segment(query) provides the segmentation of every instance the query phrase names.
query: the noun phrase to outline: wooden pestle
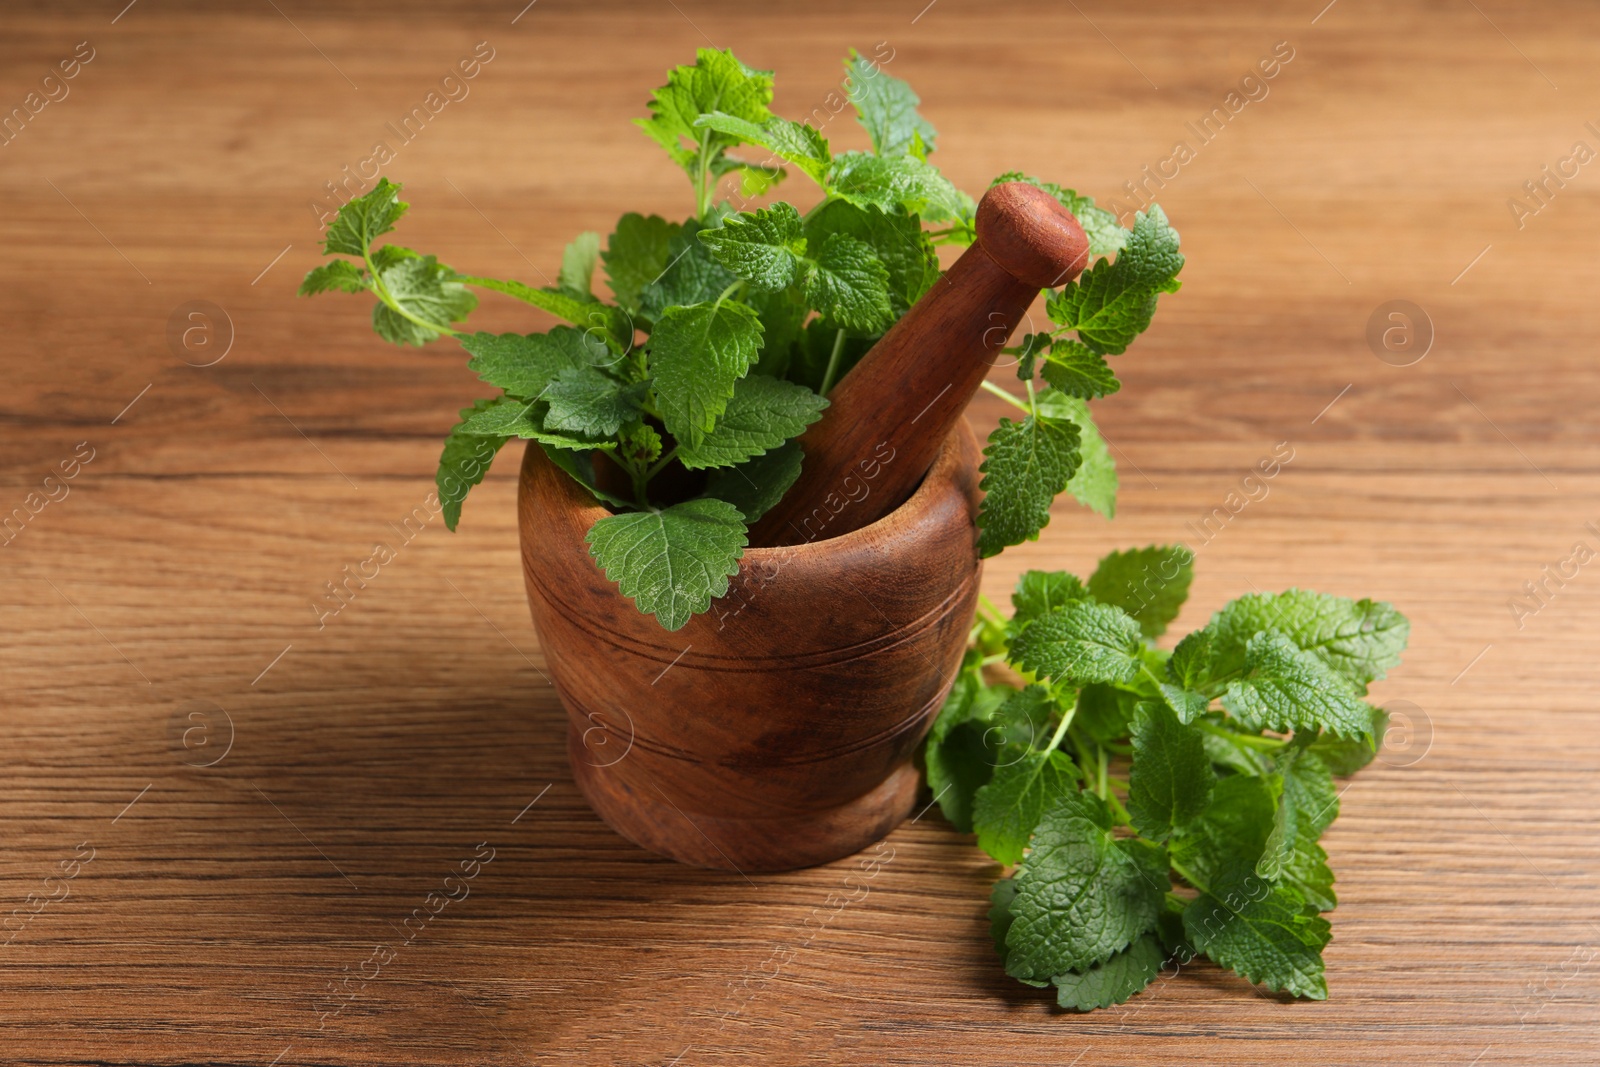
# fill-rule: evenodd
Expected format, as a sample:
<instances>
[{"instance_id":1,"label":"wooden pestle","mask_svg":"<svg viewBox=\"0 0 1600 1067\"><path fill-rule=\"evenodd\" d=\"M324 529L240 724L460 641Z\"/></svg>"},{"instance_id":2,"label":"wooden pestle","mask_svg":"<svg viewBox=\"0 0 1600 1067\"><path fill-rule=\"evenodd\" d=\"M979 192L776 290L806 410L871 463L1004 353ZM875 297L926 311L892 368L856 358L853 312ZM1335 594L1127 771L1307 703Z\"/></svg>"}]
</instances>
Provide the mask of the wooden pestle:
<instances>
[{"instance_id":1,"label":"wooden pestle","mask_svg":"<svg viewBox=\"0 0 1600 1067\"><path fill-rule=\"evenodd\" d=\"M918 486L1006 341L1042 288L1059 286L1075 278L1088 262L1088 241L1078 222L1050 193L1025 182L1010 182L990 188L976 209L976 241L829 393L830 408L798 440L805 456L800 476L784 497L751 528L751 546L793 545L840 535L876 522L902 504Z\"/></svg>"}]
</instances>

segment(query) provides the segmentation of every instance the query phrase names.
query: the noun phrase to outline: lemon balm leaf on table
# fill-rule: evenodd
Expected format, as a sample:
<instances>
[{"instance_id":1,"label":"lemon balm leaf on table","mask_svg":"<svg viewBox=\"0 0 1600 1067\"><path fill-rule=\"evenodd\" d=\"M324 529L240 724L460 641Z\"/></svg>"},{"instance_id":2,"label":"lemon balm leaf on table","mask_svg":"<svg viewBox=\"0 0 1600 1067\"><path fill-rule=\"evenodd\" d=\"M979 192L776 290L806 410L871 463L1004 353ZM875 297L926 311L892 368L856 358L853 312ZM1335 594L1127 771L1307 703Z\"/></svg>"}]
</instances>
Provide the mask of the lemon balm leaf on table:
<instances>
[{"instance_id":1,"label":"lemon balm leaf on table","mask_svg":"<svg viewBox=\"0 0 1600 1067\"><path fill-rule=\"evenodd\" d=\"M1339 701L1354 699L1355 680L1393 666L1404 643L1405 619L1388 606L1297 591L1236 599L1169 653L1149 644L1180 610L1190 585L1189 554L1178 546L1150 546L1107 555L1087 584L1068 572L1026 571L1017 584L1010 621L984 607L971 648L923 749L929 787L957 830L977 830L977 845L1011 868L995 885L989 914L996 947L1006 972L1028 986L1054 986L1059 1006L1081 1012L1124 1001L1149 984L1168 957L1186 965L1197 953L1268 989L1317 1000L1328 995L1322 955L1332 928L1319 913L1334 908L1333 873L1318 839L1338 813L1338 794L1322 752L1350 767L1360 760L1360 742L1329 740L1321 730L1329 715L1297 707L1281 724L1288 737L1267 731L1266 716L1228 714L1229 694L1253 678L1265 690L1266 674L1245 671L1251 645L1281 650ZM986 679L985 667L1004 658L1022 677L1022 688ZM1301 649L1265 624L1269 605L1283 607L1281 623L1309 646ZM1336 651L1348 672L1342 676L1316 657L1313 648Z\"/></svg>"}]
</instances>

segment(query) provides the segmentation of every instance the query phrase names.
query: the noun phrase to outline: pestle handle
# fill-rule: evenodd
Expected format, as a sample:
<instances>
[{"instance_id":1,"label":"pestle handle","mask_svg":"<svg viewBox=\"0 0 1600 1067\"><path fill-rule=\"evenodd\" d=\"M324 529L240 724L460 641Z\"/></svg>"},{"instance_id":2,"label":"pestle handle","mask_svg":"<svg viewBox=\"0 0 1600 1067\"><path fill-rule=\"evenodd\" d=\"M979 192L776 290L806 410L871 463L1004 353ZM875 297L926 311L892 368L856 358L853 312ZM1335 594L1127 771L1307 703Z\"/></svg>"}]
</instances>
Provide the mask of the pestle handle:
<instances>
[{"instance_id":1,"label":"pestle handle","mask_svg":"<svg viewBox=\"0 0 1600 1067\"><path fill-rule=\"evenodd\" d=\"M798 439L805 456L800 477L780 501L751 528L750 545L791 545L838 536L876 521L903 503L920 483L950 431L1040 289L1062 285L1077 277L1088 262L1088 241L1075 217L1051 194L1026 182L1008 182L989 189L976 210L976 241L833 389L824 415Z\"/></svg>"}]
</instances>

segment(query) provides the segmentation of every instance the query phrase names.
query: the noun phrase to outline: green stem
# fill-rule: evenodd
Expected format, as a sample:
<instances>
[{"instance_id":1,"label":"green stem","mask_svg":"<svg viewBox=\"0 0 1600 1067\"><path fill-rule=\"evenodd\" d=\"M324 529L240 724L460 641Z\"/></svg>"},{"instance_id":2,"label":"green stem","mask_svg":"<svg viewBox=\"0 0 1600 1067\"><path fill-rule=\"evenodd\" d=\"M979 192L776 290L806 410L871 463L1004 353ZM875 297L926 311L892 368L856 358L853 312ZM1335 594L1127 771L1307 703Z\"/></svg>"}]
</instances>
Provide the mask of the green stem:
<instances>
[{"instance_id":1,"label":"green stem","mask_svg":"<svg viewBox=\"0 0 1600 1067\"><path fill-rule=\"evenodd\" d=\"M697 218L703 221L709 211L711 198L714 188L710 180L709 143L712 131L707 127L702 134L698 156L699 176L695 183L697 199Z\"/></svg>"},{"instance_id":2,"label":"green stem","mask_svg":"<svg viewBox=\"0 0 1600 1067\"><path fill-rule=\"evenodd\" d=\"M1005 400L1021 410L1033 413L1029 405L1019 400L1007 391L986 380L980 383L982 388Z\"/></svg>"},{"instance_id":3,"label":"green stem","mask_svg":"<svg viewBox=\"0 0 1600 1067\"><path fill-rule=\"evenodd\" d=\"M1125 807L1113 792L1107 791L1103 799L1112 807L1116 817L1121 824L1131 825L1131 816Z\"/></svg>"},{"instance_id":4,"label":"green stem","mask_svg":"<svg viewBox=\"0 0 1600 1067\"><path fill-rule=\"evenodd\" d=\"M652 479L663 470L677 456L680 446L675 445L669 452L664 455L643 474L643 478L647 482Z\"/></svg>"},{"instance_id":5,"label":"green stem","mask_svg":"<svg viewBox=\"0 0 1600 1067\"><path fill-rule=\"evenodd\" d=\"M841 359L846 335L844 329L840 328L836 333L830 356L819 391L821 395L826 396L834 382Z\"/></svg>"},{"instance_id":6,"label":"green stem","mask_svg":"<svg viewBox=\"0 0 1600 1067\"><path fill-rule=\"evenodd\" d=\"M1241 734L1215 725L1198 718L1193 724L1204 732L1220 737L1242 745L1268 751L1277 751L1289 743L1288 741L1252 735Z\"/></svg>"},{"instance_id":7,"label":"green stem","mask_svg":"<svg viewBox=\"0 0 1600 1067\"><path fill-rule=\"evenodd\" d=\"M1177 872L1186 882L1203 893L1208 893L1211 891L1190 872L1177 862L1172 860L1169 854L1169 862L1173 870Z\"/></svg>"},{"instance_id":8,"label":"green stem","mask_svg":"<svg viewBox=\"0 0 1600 1067\"><path fill-rule=\"evenodd\" d=\"M634 497L636 506L642 511L651 510L647 492L648 475L643 472L640 466L630 460L625 466L631 478Z\"/></svg>"},{"instance_id":9,"label":"green stem","mask_svg":"<svg viewBox=\"0 0 1600 1067\"><path fill-rule=\"evenodd\" d=\"M1027 405L1030 415L1037 417L1037 411L1035 391L1033 382L1030 378L1026 383L1027 398Z\"/></svg>"}]
</instances>

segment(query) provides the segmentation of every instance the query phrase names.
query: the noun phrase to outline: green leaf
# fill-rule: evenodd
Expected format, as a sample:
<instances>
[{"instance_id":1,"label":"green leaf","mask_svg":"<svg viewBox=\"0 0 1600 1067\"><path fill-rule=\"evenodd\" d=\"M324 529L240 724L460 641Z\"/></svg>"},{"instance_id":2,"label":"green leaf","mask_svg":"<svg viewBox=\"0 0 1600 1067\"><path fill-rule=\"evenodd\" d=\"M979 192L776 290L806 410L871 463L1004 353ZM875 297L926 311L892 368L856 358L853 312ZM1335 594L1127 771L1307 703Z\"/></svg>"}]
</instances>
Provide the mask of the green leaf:
<instances>
[{"instance_id":1,"label":"green leaf","mask_svg":"<svg viewBox=\"0 0 1600 1067\"><path fill-rule=\"evenodd\" d=\"M1077 426L1080 437L1080 465L1067 484L1067 490L1082 504L1096 511L1109 520L1114 516L1118 480L1114 460L1088 409L1087 401L1067 396L1053 389L1047 389L1039 394L1036 401L1038 409L1042 415L1070 420Z\"/></svg>"},{"instance_id":2,"label":"green leaf","mask_svg":"<svg viewBox=\"0 0 1600 1067\"><path fill-rule=\"evenodd\" d=\"M1106 684L1094 683L1083 686L1079 692L1073 727L1103 745L1121 741L1129 736L1133 717L1140 701L1136 694Z\"/></svg>"},{"instance_id":3,"label":"green leaf","mask_svg":"<svg viewBox=\"0 0 1600 1067\"><path fill-rule=\"evenodd\" d=\"M887 329L892 320L887 268L867 244L846 234L835 233L828 236L811 266L806 285L807 304L841 326L860 333L875 335Z\"/></svg>"},{"instance_id":4,"label":"green leaf","mask_svg":"<svg viewBox=\"0 0 1600 1067\"><path fill-rule=\"evenodd\" d=\"M1183 546L1153 546L1114 552L1102 559L1088 583L1089 592L1095 599L1121 608L1138 621L1145 637L1153 639L1160 636L1177 616L1187 597L1193 574L1193 553Z\"/></svg>"},{"instance_id":5,"label":"green leaf","mask_svg":"<svg viewBox=\"0 0 1600 1067\"><path fill-rule=\"evenodd\" d=\"M346 260L332 260L309 271L299 287L298 295L306 296L331 291L358 293L368 290L368 284L363 270Z\"/></svg>"},{"instance_id":6,"label":"green leaf","mask_svg":"<svg viewBox=\"0 0 1600 1067\"><path fill-rule=\"evenodd\" d=\"M579 367L562 370L543 392L543 398L549 406L542 425L545 430L565 430L587 438L605 438L615 436L624 425L640 418L640 408L647 386L642 382L626 385L593 368Z\"/></svg>"},{"instance_id":7,"label":"green leaf","mask_svg":"<svg viewBox=\"0 0 1600 1067\"><path fill-rule=\"evenodd\" d=\"M1007 972L1017 977L1043 979L1095 965L1154 928L1168 885L1167 864L1161 848L1137 839L1117 839L1112 832L1113 819L1104 802L1092 794L1080 792L1064 795L1038 822L1030 852L1015 876L1016 896L1009 909L1014 919L1007 933Z\"/></svg>"},{"instance_id":8,"label":"green leaf","mask_svg":"<svg viewBox=\"0 0 1600 1067\"><path fill-rule=\"evenodd\" d=\"M683 445L692 449L700 447L733 396L736 382L745 375L757 356L761 338L761 323L750 307L729 300L684 307L669 307L657 322L650 342L650 360L660 412L668 431Z\"/></svg>"},{"instance_id":9,"label":"green leaf","mask_svg":"<svg viewBox=\"0 0 1600 1067\"><path fill-rule=\"evenodd\" d=\"M849 85L848 96L855 108L860 123L869 135L875 154L886 157L910 155L914 139L919 139L923 156L934 149L935 134L933 126L917 112L920 98L905 81L889 75L880 65L860 55L855 49L851 49L849 57L844 61Z\"/></svg>"},{"instance_id":10,"label":"green leaf","mask_svg":"<svg viewBox=\"0 0 1600 1067\"><path fill-rule=\"evenodd\" d=\"M1095 682L1128 683L1140 672L1139 652L1142 646L1138 623L1118 608L1086 600L1076 601L1033 621L1012 642L1008 658L1012 664L1037 676L1080 685Z\"/></svg>"},{"instance_id":11,"label":"green leaf","mask_svg":"<svg viewBox=\"0 0 1600 1067\"><path fill-rule=\"evenodd\" d=\"M1020 577L1011 598L1014 611L1011 630L1013 635L1029 622L1065 606L1072 601L1088 599L1090 595L1083 583L1075 575L1063 571L1049 572L1030 569Z\"/></svg>"},{"instance_id":12,"label":"green leaf","mask_svg":"<svg viewBox=\"0 0 1600 1067\"><path fill-rule=\"evenodd\" d=\"M736 276L748 282L754 291L767 292L783 289L792 284L800 271L807 244L802 234L800 216L793 206L785 202L779 202L767 208L730 217L719 228L699 230L699 239L716 261Z\"/></svg>"},{"instance_id":13,"label":"green leaf","mask_svg":"<svg viewBox=\"0 0 1600 1067\"><path fill-rule=\"evenodd\" d=\"M710 247L699 239L699 234L708 229L695 220L688 220L669 241L669 263L659 276L641 287L639 294L640 313L652 321L658 321L670 306L688 306L715 301L731 285L740 280L714 259Z\"/></svg>"},{"instance_id":14,"label":"green leaf","mask_svg":"<svg viewBox=\"0 0 1600 1067\"><path fill-rule=\"evenodd\" d=\"M1006 938L1014 918L1010 910L1016 894L1015 882L1010 877L996 881L991 893L991 907L989 913L991 925L991 935L997 951L1003 960L1007 953Z\"/></svg>"},{"instance_id":15,"label":"green leaf","mask_svg":"<svg viewBox=\"0 0 1600 1067\"><path fill-rule=\"evenodd\" d=\"M1276 775L1263 777L1234 775L1215 780L1205 812L1175 830L1169 848L1172 865L1202 891L1214 888L1230 877L1235 868L1251 873L1262 855L1272 827L1282 782Z\"/></svg>"},{"instance_id":16,"label":"green leaf","mask_svg":"<svg viewBox=\"0 0 1600 1067\"><path fill-rule=\"evenodd\" d=\"M371 245L380 236L393 230L397 222L405 213L409 205L397 199L401 187L381 177L376 186L367 193L348 202L340 209L324 235L324 253L351 255L365 258Z\"/></svg>"},{"instance_id":17,"label":"green leaf","mask_svg":"<svg viewBox=\"0 0 1600 1067\"><path fill-rule=\"evenodd\" d=\"M1211 625L1216 634L1216 670L1219 675L1243 670L1247 644L1256 634L1269 629L1280 631L1301 649L1312 654L1365 695L1368 685L1399 664L1409 634L1409 622L1389 604L1365 599L1356 600L1291 588L1281 594L1252 594L1235 599L1213 618Z\"/></svg>"},{"instance_id":18,"label":"green leaf","mask_svg":"<svg viewBox=\"0 0 1600 1067\"><path fill-rule=\"evenodd\" d=\"M586 297L592 296L592 279L599 252L599 234L592 232L580 233L565 249L558 275L558 287Z\"/></svg>"},{"instance_id":19,"label":"green leaf","mask_svg":"<svg viewBox=\"0 0 1600 1067\"><path fill-rule=\"evenodd\" d=\"M473 406L460 411L460 423L451 430L445 441L436 475L436 485L446 527L452 531L458 527L462 504L469 490L483 480L495 455L508 438L504 436L490 437L465 433L462 428L468 420L497 402L498 398L477 401Z\"/></svg>"},{"instance_id":20,"label":"green leaf","mask_svg":"<svg viewBox=\"0 0 1600 1067\"><path fill-rule=\"evenodd\" d=\"M462 277L462 282L505 294L546 311L575 325L583 327L598 340L610 337L623 349L631 344L634 330L632 319L623 309L591 300L585 300L570 293L555 289L535 288L520 282L477 277Z\"/></svg>"},{"instance_id":21,"label":"green leaf","mask_svg":"<svg viewBox=\"0 0 1600 1067\"><path fill-rule=\"evenodd\" d=\"M804 333L802 325L811 313L804 303L802 289L791 288L769 293L749 293L746 301L755 309L762 324L763 331L761 352L754 369L758 373L787 379L794 360L796 342Z\"/></svg>"},{"instance_id":22,"label":"green leaf","mask_svg":"<svg viewBox=\"0 0 1600 1067\"><path fill-rule=\"evenodd\" d=\"M981 723L968 721L955 725L941 741L926 748L924 754L928 786L937 799L942 813L956 830L967 833L973 832L973 806L976 792L992 778L994 751L986 739L987 727Z\"/></svg>"},{"instance_id":23,"label":"green leaf","mask_svg":"<svg viewBox=\"0 0 1600 1067\"><path fill-rule=\"evenodd\" d=\"M1092 198L1080 196L1073 190L1014 171L998 176L990 185L1013 181L1023 181L1048 191L1077 218L1089 241L1089 253L1095 258L1112 256L1125 245L1129 233L1118 222L1113 212L1096 206Z\"/></svg>"},{"instance_id":24,"label":"green leaf","mask_svg":"<svg viewBox=\"0 0 1600 1067\"><path fill-rule=\"evenodd\" d=\"M1132 724L1133 765L1130 772L1127 808L1133 828L1143 836L1156 841L1164 840L1174 828L1185 824L1206 809L1216 776L1206 754L1199 731L1180 722L1171 709L1157 702L1140 702Z\"/></svg>"},{"instance_id":25,"label":"green leaf","mask_svg":"<svg viewBox=\"0 0 1600 1067\"><path fill-rule=\"evenodd\" d=\"M713 170L726 148L738 143L740 138L704 131L696 126L697 119L709 113L722 112L758 125L769 118L773 83L770 71L759 71L746 67L728 50L698 49L695 65L677 67L670 73L667 84L656 90L649 105L651 116L634 121L681 166L692 174L702 169Z\"/></svg>"},{"instance_id":26,"label":"green leaf","mask_svg":"<svg viewBox=\"0 0 1600 1067\"><path fill-rule=\"evenodd\" d=\"M768 510L778 502L799 477L804 454L798 444L790 442L735 466L712 470L707 482L706 495L732 503L743 516L747 524L753 524Z\"/></svg>"},{"instance_id":27,"label":"green leaf","mask_svg":"<svg viewBox=\"0 0 1600 1067\"><path fill-rule=\"evenodd\" d=\"M1011 865L1021 861L1031 835L1044 813L1061 797L1075 792L1079 776L1075 765L1064 752L1050 751L1017 755L1013 761L996 767L990 780L976 792L973 805L973 823L980 847L998 862Z\"/></svg>"},{"instance_id":28,"label":"green leaf","mask_svg":"<svg viewBox=\"0 0 1600 1067\"><path fill-rule=\"evenodd\" d=\"M501 396L488 404L465 420L457 429L464 434L495 437L516 437L535 440L555 447L577 450L601 449L609 451L617 447L614 441L591 439L544 427L544 404Z\"/></svg>"},{"instance_id":29,"label":"green leaf","mask_svg":"<svg viewBox=\"0 0 1600 1067\"><path fill-rule=\"evenodd\" d=\"M1080 464L1078 428L1073 422L1042 415L1029 415L1020 422L1003 419L989 437L980 471L985 474L979 486L986 493L976 521L980 529L978 548L981 557L993 556L1008 546L1036 539L1049 520L1050 507L1056 495L1064 490Z\"/></svg>"},{"instance_id":30,"label":"green leaf","mask_svg":"<svg viewBox=\"0 0 1600 1067\"><path fill-rule=\"evenodd\" d=\"M863 206L839 199L830 199L812 210L804 220L804 233L810 247L821 249L833 234L842 234L857 239L870 247L886 269L889 298L894 319L899 319L933 284L941 274L936 251L916 216L875 206Z\"/></svg>"},{"instance_id":31,"label":"green leaf","mask_svg":"<svg viewBox=\"0 0 1600 1067\"><path fill-rule=\"evenodd\" d=\"M1334 775L1344 777L1352 775L1366 766L1373 760L1388 729L1388 715L1382 708L1375 708L1372 738L1358 738L1346 739L1324 736L1320 737L1310 745L1310 751L1319 757Z\"/></svg>"},{"instance_id":32,"label":"green leaf","mask_svg":"<svg viewBox=\"0 0 1600 1067\"><path fill-rule=\"evenodd\" d=\"M563 372L609 365L615 358L603 342L590 333L574 327L560 326L542 334L500 334L480 333L458 336L459 343L472 355L467 365L482 381L499 388L513 397L529 400L542 397L548 386Z\"/></svg>"},{"instance_id":33,"label":"green leaf","mask_svg":"<svg viewBox=\"0 0 1600 1067\"><path fill-rule=\"evenodd\" d=\"M1071 972L1053 977L1051 981L1058 989L1057 1003L1060 1007L1085 1012L1122 1003L1149 985L1161 969L1166 957L1160 940L1154 934L1143 934L1128 947L1100 963L1081 972Z\"/></svg>"},{"instance_id":34,"label":"green leaf","mask_svg":"<svg viewBox=\"0 0 1600 1067\"><path fill-rule=\"evenodd\" d=\"M972 832L972 807L975 794L992 776L996 746L991 743L997 736L990 726L995 710L1016 692L1007 686L989 685L983 679L976 652L968 651L963 667L932 725L922 754L928 783L946 819L960 832Z\"/></svg>"},{"instance_id":35,"label":"green leaf","mask_svg":"<svg viewBox=\"0 0 1600 1067\"><path fill-rule=\"evenodd\" d=\"M1075 330L1087 346L1100 353L1119 354L1149 325L1160 293L1176 292L1180 285L1175 276L1183 267L1178 235L1167 223L1165 215L1156 204L1149 211L1138 215L1133 231L1115 261L1102 259L1076 280L1047 298L1047 314L1060 326Z\"/></svg>"},{"instance_id":36,"label":"green leaf","mask_svg":"<svg viewBox=\"0 0 1600 1067\"><path fill-rule=\"evenodd\" d=\"M591 449L576 451L538 442L538 446L552 463L566 473L593 496L598 501L622 508L631 508L635 506L632 501L618 497L599 488L595 479Z\"/></svg>"},{"instance_id":37,"label":"green leaf","mask_svg":"<svg viewBox=\"0 0 1600 1067\"><path fill-rule=\"evenodd\" d=\"M737 572L747 532L737 508L723 501L704 498L657 510L610 515L595 521L586 538L597 561L624 596L632 598L640 611L654 615L669 632L680 629L692 615L708 610L711 600L727 592L729 576Z\"/></svg>"},{"instance_id":38,"label":"green leaf","mask_svg":"<svg viewBox=\"0 0 1600 1067\"><path fill-rule=\"evenodd\" d=\"M1281 752L1274 768L1283 778L1283 791L1279 798L1272 827L1254 871L1262 877L1287 883L1300 891L1302 896L1321 910L1331 910L1337 903L1333 890L1334 878L1318 838L1338 815L1338 794L1328 767L1308 749L1294 744Z\"/></svg>"},{"instance_id":39,"label":"green leaf","mask_svg":"<svg viewBox=\"0 0 1600 1067\"><path fill-rule=\"evenodd\" d=\"M1212 649L1214 632L1209 626L1192 632L1178 642L1167 665L1168 676L1180 687L1190 690L1202 690L1213 676L1212 661Z\"/></svg>"},{"instance_id":40,"label":"green leaf","mask_svg":"<svg viewBox=\"0 0 1600 1067\"><path fill-rule=\"evenodd\" d=\"M1374 710L1354 694L1349 683L1329 669L1314 653L1302 650L1285 635L1275 630L1268 630L1254 636L1247 645L1244 677L1230 683L1222 704L1232 716L1249 729L1283 732L1321 728L1341 737L1371 736Z\"/></svg>"},{"instance_id":41,"label":"green leaf","mask_svg":"<svg viewBox=\"0 0 1600 1067\"><path fill-rule=\"evenodd\" d=\"M732 397L712 432L697 445L681 444L678 456L685 467L692 469L733 466L784 444L818 419L829 402L804 386L761 375L752 375L735 381Z\"/></svg>"},{"instance_id":42,"label":"green leaf","mask_svg":"<svg viewBox=\"0 0 1600 1067\"><path fill-rule=\"evenodd\" d=\"M374 308L374 327L381 336L394 343L421 345L453 330L450 324L465 318L477 306L477 298L460 282L461 276L432 256L407 258L381 271L379 277L383 287L402 311L433 325L434 329L424 327L400 314L386 304L381 303Z\"/></svg>"},{"instance_id":43,"label":"green leaf","mask_svg":"<svg viewBox=\"0 0 1600 1067\"><path fill-rule=\"evenodd\" d=\"M600 253L614 298L623 308L638 312L640 289L660 277L671 261L670 243L680 230L679 225L655 215L645 216L635 213L626 213L619 219L615 230L608 239L606 250Z\"/></svg>"},{"instance_id":44,"label":"green leaf","mask_svg":"<svg viewBox=\"0 0 1600 1067\"><path fill-rule=\"evenodd\" d=\"M1119 391L1121 384L1103 356L1077 341L1065 338L1053 340L1044 361L1042 371L1045 381L1066 395L1086 399L1091 399L1111 395Z\"/></svg>"},{"instance_id":45,"label":"green leaf","mask_svg":"<svg viewBox=\"0 0 1600 1067\"><path fill-rule=\"evenodd\" d=\"M1284 991L1314 1000L1326 999L1327 993L1321 950L1331 938L1331 926L1291 888L1256 881L1252 883L1235 882L1201 894L1184 911L1184 928L1194 946L1215 962L1272 991Z\"/></svg>"},{"instance_id":46,"label":"green leaf","mask_svg":"<svg viewBox=\"0 0 1600 1067\"><path fill-rule=\"evenodd\" d=\"M937 221L958 217L967 209L961 193L930 164L913 156L887 158L863 152L847 152L835 157L829 183L830 193L860 205L874 205L886 209L902 208L926 221Z\"/></svg>"},{"instance_id":47,"label":"green leaf","mask_svg":"<svg viewBox=\"0 0 1600 1067\"><path fill-rule=\"evenodd\" d=\"M833 160L827 141L819 131L809 125L770 115L762 121L753 121L724 113L714 112L699 116L694 125L717 131L736 143L743 142L764 148L797 167L820 185L824 184Z\"/></svg>"}]
</instances>

